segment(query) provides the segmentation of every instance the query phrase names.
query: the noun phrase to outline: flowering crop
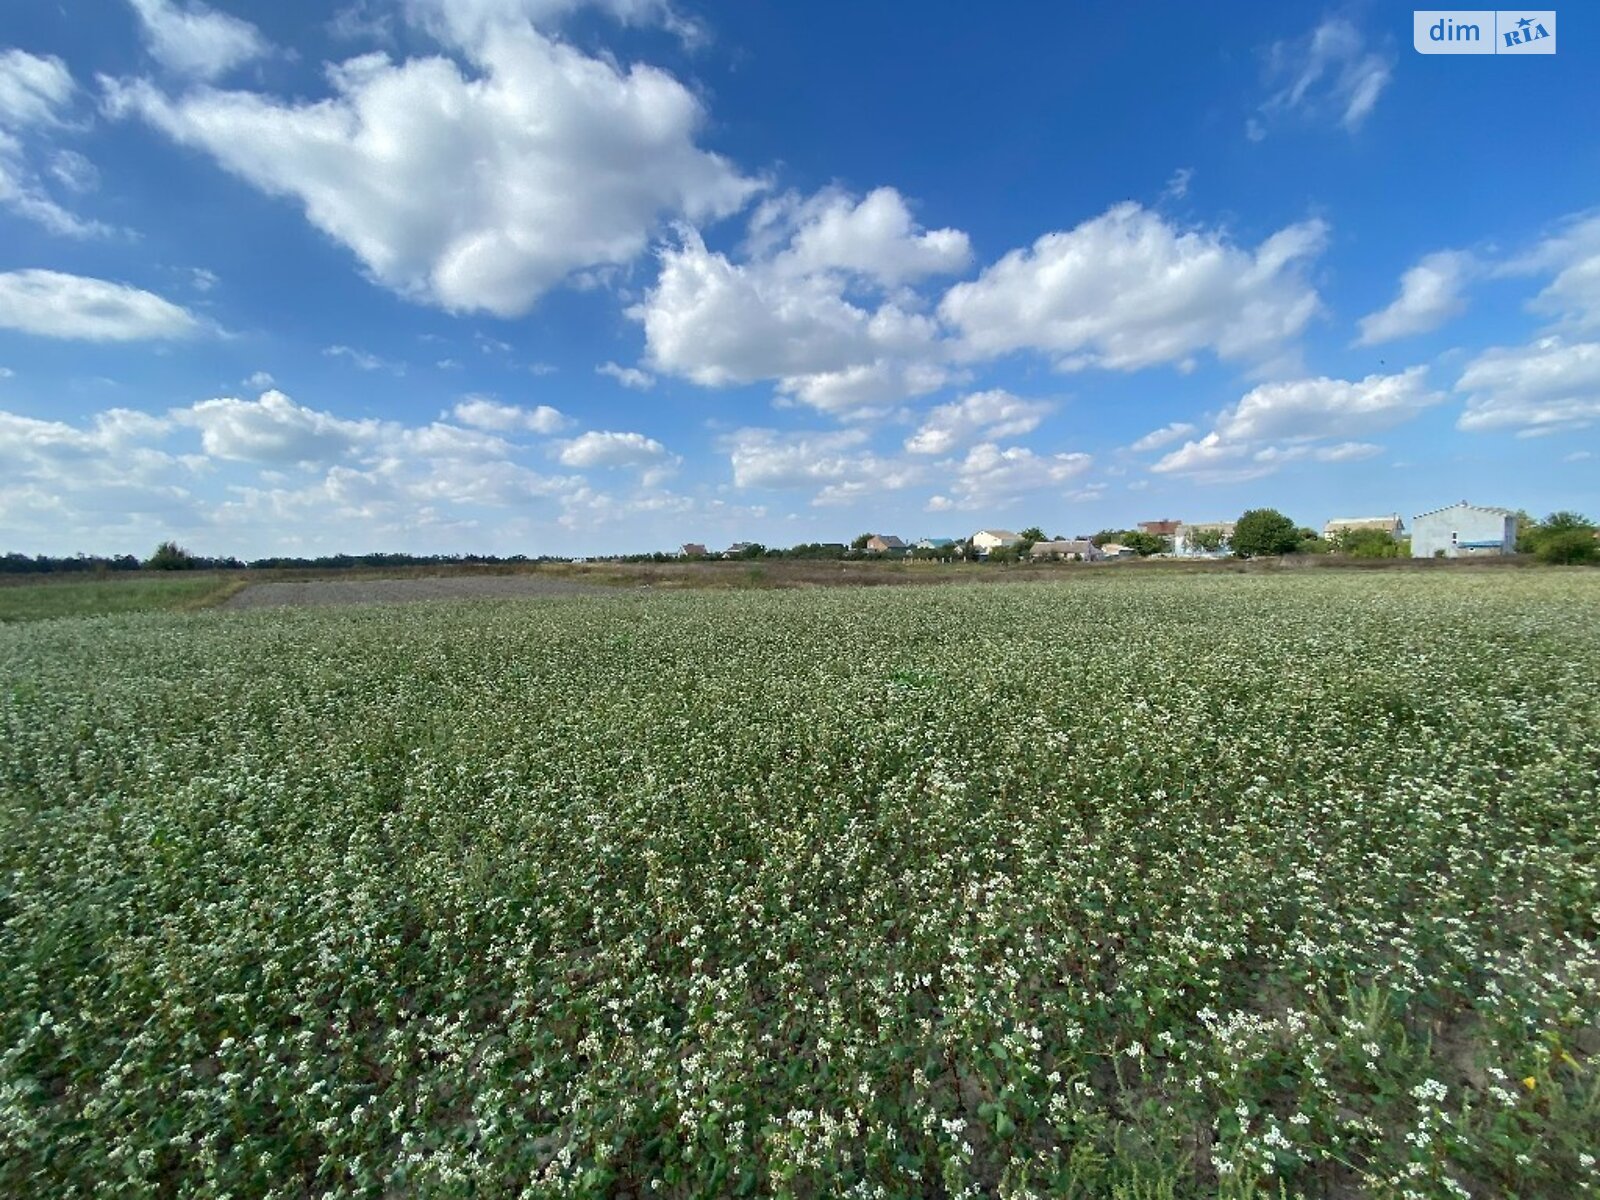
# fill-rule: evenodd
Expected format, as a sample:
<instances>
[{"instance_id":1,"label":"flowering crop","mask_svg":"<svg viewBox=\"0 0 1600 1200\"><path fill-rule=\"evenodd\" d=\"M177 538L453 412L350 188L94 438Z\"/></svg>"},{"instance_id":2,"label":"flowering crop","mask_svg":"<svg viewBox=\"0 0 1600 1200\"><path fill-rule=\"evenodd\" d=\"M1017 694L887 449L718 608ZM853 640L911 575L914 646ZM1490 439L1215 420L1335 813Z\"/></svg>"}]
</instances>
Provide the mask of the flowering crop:
<instances>
[{"instance_id":1,"label":"flowering crop","mask_svg":"<svg viewBox=\"0 0 1600 1200\"><path fill-rule=\"evenodd\" d=\"M339 610L129 616L0 628L0 1194L232 1196L1573 1196L1600 1191L1600 575L1147 576L1101 572L1053 584L889 590L683 594Z\"/></svg>"}]
</instances>

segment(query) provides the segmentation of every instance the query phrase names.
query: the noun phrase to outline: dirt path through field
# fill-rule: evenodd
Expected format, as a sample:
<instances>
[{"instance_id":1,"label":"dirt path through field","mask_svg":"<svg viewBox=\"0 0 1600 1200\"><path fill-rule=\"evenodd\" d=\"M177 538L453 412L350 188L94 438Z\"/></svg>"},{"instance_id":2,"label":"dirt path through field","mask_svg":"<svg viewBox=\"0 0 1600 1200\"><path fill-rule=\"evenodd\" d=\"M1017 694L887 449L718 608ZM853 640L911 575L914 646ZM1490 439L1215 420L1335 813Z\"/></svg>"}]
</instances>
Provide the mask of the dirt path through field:
<instances>
[{"instance_id":1,"label":"dirt path through field","mask_svg":"<svg viewBox=\"0 0 1600 1200\"><path fill-rule=\"evenodd\" d=\"M341 580L329 579L251 584L227 600L221 607L232 609L407 603L441 599L504 598L547 596L616 595L619 589L528 575Z\"/></svg>"}]
</instances>

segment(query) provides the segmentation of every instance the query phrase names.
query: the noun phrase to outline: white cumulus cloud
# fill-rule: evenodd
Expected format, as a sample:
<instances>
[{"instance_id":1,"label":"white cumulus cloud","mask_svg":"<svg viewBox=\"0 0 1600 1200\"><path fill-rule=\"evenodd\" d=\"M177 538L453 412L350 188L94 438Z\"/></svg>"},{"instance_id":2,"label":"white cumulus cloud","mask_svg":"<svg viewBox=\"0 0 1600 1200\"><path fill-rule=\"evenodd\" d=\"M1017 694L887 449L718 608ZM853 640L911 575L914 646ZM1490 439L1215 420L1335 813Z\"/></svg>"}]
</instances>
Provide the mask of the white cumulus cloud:
<instances>
[{"instance_id":1,"label":"white cumulus cloud","mask_svg":"<svg viewBox=\"0 0 1600 1200\"><path fill-rule=\"evenodd\" d=\"M607 362L595 368L597 374L611 378L624 387L635 390L647 390L654 386L655 378L650 373L636 367L626 367L613 362Z\"/></svg>"},{"instance_id":2,"label":"white cumulus cloud","mask_svg":"<svg viewBox=\"0 0 1600 1200\"><path fill-rule=\"evenodd\" d=\"M1399 295L1388 306L1361 319L1358 345L1373 345L1432 331L1465 310L1466 302L1461 292L1476 268L1475 258L1465 252L1445 251L1427 255L1402 276Z\"/></svg>"},{"instance_id":3,"label":"white cumulus cloud","mask_svg":"<svg viewBox=\"0 0 1600 1200\"><path fill-rule=\"evenodd\" d=\"M964 458L941 464L940 469L946 472L941 492L929 500L931 511L996 507L1027 493L1056 489L1077 478L1092 466L1092 456L1082 453L1062 453L1043 455L1023 446L1002 447L992 442L973 446Z\"/></svg>"},{"instance_id":4,"label":"white cumulus cloud","mask_svg":"<svg viewBox=\"0 0 1600 1200\"><path fill-rule=\"evenodd\" d=\"M1023 400L1003 390L995 389L971 394L951 403L937 406L930 411L919 428L904 444L907 451L918 454L938 455L947 454L969 442L990 441L1033 432L1054 407L1047 402Z\"/></svg>"},{"instance_id":5,"label":"white cumulus cloud","mask_svg":"<svg viewBox=\"0 0 1600 1200\"><path fill-rule=\"evenodd\" d=\"M666 448L658 441L636 432L590 431L557 445L556 456L564 466L582 469L601 467L641 466L658 462L667 456Z\"/></svg>"},{"instance_id":6,"label":"white cumulus cloud","mask_svg":"<svg viewBox=\"0 0 1600 1200\"><path fill-rule=\"evenodd\" d=\"M1548 336L1521 347L1488 349L1466 365L1455 387L1466 399L1466 405L1457 426L1466 431L1512 430L1526 436L1583 428L1600 420L1600 342L1568 342L1559 336Z\"/></svg>"},{"instance_id":7,"label":"white cumulus cloud","mask_svg":"<svg viewBox=\"0 0 1600 1200\"><path fill-rule=\"evenodd\" d=\"M867 414L903 398L931 391L953 380L937 321L917 310L920 300L890 290L892 283L959 268L970 257L965 236L949 229L925 232L913 222L903 200L891 189L880 189L858 202L834 191L805 202L792 197L764 206L756 215L744 261L708 249L696 231L684 230L678 245L663 250L657 284L630 312L645 328L648 360L656 369L713 388L772 380L783 397L843 417Z\"/></svg>"},{"instance_id":8,"label":"white cumulus cloud","mask_svg":"<svg viewBox=\"0 0 1600 1200\"><path fill-rule=\"evenodd\" d=\"M53 271L32 269L0 273L0 327L51 338L99 341L122 341L181 338L196 335L203 327L192 313L150 292L119 283Z\"/></svg>"},{"instance_id":9,"label":"white cumulus cloud","mask_svg":"<svg viewBox=\"0 0 1600 1200\"><path fill-rule=\"evenodd\" d=\"M972 258L968 235L956 229L923 230L916 222L907 203L895 188L879 187L858 201L839 189L830 189L804 200L792 195L769 202L759 208L752 221L751 243L754 248L787 238L789 246L773 260L778 273L802 275L833 270L859 274L889 288L934 275L954 274L966 268Z\"/></svg>"},{"instance_id":10,"label":"white cumulus cloud","mask_svg":"<svg viewBox=\"0 0 1600 1200\"><path fill-rule=\"evenodd\" d=\"M196 0L128 0L139 20L147 48L162 65L175 72L203 79L214 79L237 66L267 54L271 47L253 25L237 17L215 10Z\"/></svg>"},{"instance_id":11,"label":"white cumulus cloud","mask_svg":"<svg viewBox=\"0 0 1600 1200\"><path fill-rule=\"evenodd\" d=\"M529 408L498 402L482 396L470 396L462 399L451 409L454 419L465 425L497 432L529 431L540 435L551 435L562 431L571 425L571 419L552 406L540 405Z\"/></svg>"},{"instance_id":12,"label":"white cumulus cloud","mask_svg":"<svg viewBox=\"0 0 1600 1200\"><path fill-rule=\"evenodd\" d=\"M205 400L171 414L174 421L199 429L204 452L217 458L267 464L311 464L332 462L379 436L379 424L374 421L352 421L298 405L281 391L269 390L256 401L227 397Z\"/></svg>"},{"instance_id":13,"label":"white cumulus cloud","mask_svg":"<svg viewBox=\"0 0 1600 1200\"><path fill-rule=\"evenodd\" d=\"M1428 388L1425 367L1414 367L1396 375L1373 374L1356 381L1322 377L1259 385L1218 418L1217 431L1229 441L1249 441L1269 439L1305 440L1372 433L1401 424L1445 399L1443 393Z\"/></svg>"},{"instance_id":14,"label":"white cumulus cloud","mask_svg":"<svg viewBox=\"0 0 1600 1200\"><path fill-rule=\"evenodd\" d=\"M1166 454L1150 468L1153 472L1182 475L1206 483L1236 482L1266 475L1297 461L1335 463L1352 461L1381 453L1383 447L1354 439L1402 424L1445 400L1444 394L1426 386L1426 367L1415 367L1394 375L1372 375L1353 381L1322 377L1259 385L1220 414L1212 431Z\"/></svg>"},{"instance_id":15,"label":"white cumulus cloud","mask_svg":"<svg viewBox=\"0 0 1600 1200\"><path fill-rule=\"evenodd\" d=\"M108 83L108 110L141 117L176 141L210 154L224 168L270 194L297 200L310 223L352 250L375 280L407 297L452 311L519 315L576 271L632 261L663 218L714 219L740 208L758 185L694 142L705 115L698 97L671 75L648 64L623 67L545 35L501 4L491 19L441 21L442 34L466 38L450 46L468 60L470 71L443 55L396 61L375 52L329 68L332 96L299 102L247 91L196 90L173 99L145 80Z\"/></svg>"},{"instance_id":16,"label":"white cumulus cloud","mask_svg":"<svg viewBox=\"0 0 1600 1200\"><path fill-rule=\"evenodd\" d=\"M1325 246L1327 227L1313 219L1281 229L1252 250L1236 246L1220 231L1183 230L1135 203L1122 203L1070 230L1044 234L1028 249L1012 251L971 281L952 286L940 306L941 315L960 332L965 355L982 359L1028 348L1053 356L1062 369L1095 366L1128 371L1160 364L1184 365L1206 350L1224 359L1264 359L1282 352L1321 308L1317 293L1303 277L1303 268Z\"/></svg>"}]
</instances>

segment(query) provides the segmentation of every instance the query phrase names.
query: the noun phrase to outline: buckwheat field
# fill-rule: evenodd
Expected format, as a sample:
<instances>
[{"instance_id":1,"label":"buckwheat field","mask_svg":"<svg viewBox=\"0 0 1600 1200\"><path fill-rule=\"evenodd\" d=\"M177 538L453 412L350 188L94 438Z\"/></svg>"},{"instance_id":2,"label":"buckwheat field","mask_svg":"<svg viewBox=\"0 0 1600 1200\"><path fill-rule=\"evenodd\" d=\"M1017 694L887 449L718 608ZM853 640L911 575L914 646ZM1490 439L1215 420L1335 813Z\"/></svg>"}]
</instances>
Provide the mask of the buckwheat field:
<instances>
[{"instance_id":1,"label":"buckwheat field","mask_svg":"<svg viewBox=\"0 0 1600 1200\"><path fill-rule=\"evenodd\" d=\"M1140 576L1089 571L1068 582L970 587L639 595L370 608L135 615L0 627L0 1193L6 1196L537 1197L1568 1197L1600 1193L1600 574L1491 573Z\"/></svg>"}]
</instances>

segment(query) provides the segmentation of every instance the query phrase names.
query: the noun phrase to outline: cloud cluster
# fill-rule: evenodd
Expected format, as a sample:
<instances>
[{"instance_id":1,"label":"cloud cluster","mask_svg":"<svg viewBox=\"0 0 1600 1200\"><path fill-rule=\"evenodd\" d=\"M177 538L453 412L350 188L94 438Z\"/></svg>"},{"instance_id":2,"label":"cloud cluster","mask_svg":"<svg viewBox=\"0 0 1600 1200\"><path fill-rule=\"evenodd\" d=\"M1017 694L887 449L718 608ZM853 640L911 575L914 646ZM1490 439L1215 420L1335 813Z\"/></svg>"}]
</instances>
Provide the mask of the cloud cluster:
<instances>
[{"instance_id":1,"label":"cloud cluster","mask_svg":"<svg viewBox=\"0 0 1600 1200\"><path fill-rule=\"evenodd\" d=\"M1567 342L1559 336L1549 335L1522 347L1489 349L1472 360L1462 372L1455 389L1466 398L1466 406L1457 425L1467 431L1514 430L1524 437L1587 428L1600 420L1600 342Z\"/></svg>"},{"instance_id":2,"label":"cloud cluster","mask_svg":"<svg viewBox=\"0 0 1600 1200\"><path fill-rule=\"evenodd\" d=\"M1126 371L1164 364L1183 366L1205 351L1227 360L1261 360L1274 356L1302 332L1321 307L1318 295L1304 277L1304 268L1325 246L1327 229L1320 220L1307 221L1281 229L1252 250L1236 246L1220 231L1184 230L1136 204L1124 202L1070 230L1046 233L1027 249L1011 251L972 282L953 286L940 304L940 314L959 333L962 352L968 358L988 358L1027 348L1051 356L1063 370L1092 366Z\"/></svg>"},{"instance_id":3,"label":"cloud cluster","mask_svg":"<svg viewBox=\"0 0 1600 1200\"><path fill-rule=\"evenodd\" d=\"M96 550L126 549L183 531L232 552L261 553L310 545L304 538L355 539L358 545L424 545L436 534L452 549L477 528L485 510L495 513L495 545L504 545L499 526L531 532L537 519L588 529L641 514L735 514L740 507L673 493L661 486L679 461L660 442L633 431L594 431L533 447L511 440L511 434L550 434L566 422L554 409L523 409L481 400L462 401L456 411L500 427L499 432L444 420L417 425L389 420L351 419L298 403L280 391L268 390L254 400L226 395L174 408L158 415L117 408L97 414L85 428L0 412L0 524L13 537L37 531L53 539L84 536ZM612 490L597 491L581 471L609 470ZM555 474L530 464L535 456L555 459L563 470Z\"/></svg>"},{"instance_id":4,"label":"cloud cluster","mask_svg":"<svg viewBox=\"0 0 1600 1200\"><path fill-rule=\"evenodd\" d=\"M78 89L66 65L57 57L35 55L19 49L0 51L0 206L58 235L79 238L102 236L112 232L105 224L76 215L50 195L46 175L68 191L78 193L92 189L97 177L92 165L78 152L59 148L47 152L35 145L42 133L62 131Z\"/></svg>"},{"instance_id":5,"label":"cloud cluster","mask_svg":"<svg viewBox=\"0 0 1600 1200\"><path fill-rule=\"evenodd\" d=\"M905 443L905 449L913 454L934 455L948 454L960 447L979 440L992 441L1031 433L1051 411L1053 406L1047 402L1023 400L1003 390L996 389L969 394L954 402L937 406L927 413L920 427Z\"/></svg>"},{"instance_id":6,"label":"cloud cluster","mask_svg":"<svg viewBox=\"0 0 1600 1200\"><path fill-rule=\"evenodd\" d=\"M1180 475L1204 483L1236 482L1271 474L1290 462L1307 461L1338 463L1380 454L1382 447L1357 439L1403 424L1445 399L1443 393L1427 388L1425 368L1416 367L1394 375L1372 375L1354 381L1322 377L1259 385L1219 415L1214 428L1201 438L1189 440L1157 461L1150 469L1156 473Z\"/></svg>"},{"instance_id":7,"label":"cloud cluster","mask_svg":"<svg viewBox=\"0 0 1600 1200\"><path fill-rule=\"evenodd\" d=\"M374 52L328 68L331 96L301 103L250 91L194 90L172 97L145 79L108 83L109 111L142 119L182 145L196 148L264 192L296 200L314 226L352 250L376 281L410 298L452 311L517 316L576 271L632 262L663 218L710 220L740 209L758 185L694 142L705 115L698 97L663 69L592 57L516 18L526 5L476 3L438 7L429 27L471 65L469 72L445 55L396 61Z\"/></svg>"},{"instance_id":8,"label":"cloud cluster","mask_svg":"<svg viewBox=\"0 0 1600 1200\"><path fill-rule=\"evenodd\" d=\"M662 250L657 283L630 314L643 325L649 361L657 370L714 388L774 380L779 394L826 412L847 416L876 412L896 401L936 389L951 380L936 321L918 310L920 302L912 293L889 294L894 285L963 267L970 255L965 235L953 230L925 231L915 223L903 199L891 189L880 189L857 201L833 191L804 202L792 198L760 208L752 225L748 256L741 262L709 249L697 231L685 228L677 245Z\"/></svg>"},{"instance_id":9,"label":"cloud cluster","mask_svg":"<svg viewBox=\"0 0 1600 1200\"><path fill-rule=\"evenodd\" d=\"M470 396L462 399L450 411L456 421L471 427L504 433L526 431L542 435L553 435L571 426L572 420L553 407L544 404L529 408L498 402L482 396Z\"/></svg>"},{"instance_id":10,"label":"cloud cluster","mask_svg":"<svg viewBox=\"0 0 1600 1200\"><path fill-rule=\"evenodd\" d=\"M962 380L966 367L1018 351L1043 353L1064 370L1095 366L1126 371L1159 365L1190 366L1201 353L1258 364L1280 357L1320 310L1320 300L1303 271L1325 244L1326 228L1319 220L1288 226L1247 250L1217 230L1184 230L1136 204L1120 204L1072 229L1045 234L1030 248L1011 252L970 280L951 285L931 312L927 296L905 285L959 270L971 259L966 237L955 230L921 230L897 192L881 188L856 202L832 193L810 201L774 202L757 211L743 261L709 249L692 229L662 254L657 284L631 314L643 324L651 365L704 386L719 387L773 381L779 395L843 417L880 414L894 403Z\"/></svg>"},{"instance_id":11,"label":"cloud cluster","mask_svg":"<svg viewBox=\"0 0 1600 1200\"><path fill-rule=\"evenodd\" d=\"M728 455L737 488L811 491L813 507L846 505L891 492L930 487L929 511L1001 507L1027 495L1049 492L1065 495L1066 485L1081 478L1092 467L1092 457L1083 453L1041 454L1025 446L1002 446L993 438L1032 430L1049 410L1049 405L1024 401L1003 392L980 393L935 410L927 424L907 441L905 455L875 452L866 429L784 432L746 427L721 440ZM951 453L975 437L987 437L958 455Z\"/></svg>"},{"instance_id":12,"label":"cloud cluster","mask_svg":"<svg viewBox=\"0 0 1600 1200\"><path fill-rule=\"evenodd\" d=\"M1026 447L1018 446L1003 448L994 443L982 443L971 448L962 459L946 465L945 490L932 496L927 505L928 511L973 510L999 507L1026 494L1052 490L1058 491L1092 467L1092 457L1083 453L1062 453L1041 455Z\"/></svg>"},{"instance_id":13,"label":"cloud cluster","mask_svg":"<svg viewBox=\"0 0 1600 1200\"><path fill-rule=\"evenodd\" d=\"M316 465L338 460L362 445L371 445L382 433L377 421L350 421L296 404L282 392L270 389L255 401L232 398L218 398L200 402L174 414L175 421L198 429L204 453L216 458L272 465Z\"/></svg>"}]
</instances>

